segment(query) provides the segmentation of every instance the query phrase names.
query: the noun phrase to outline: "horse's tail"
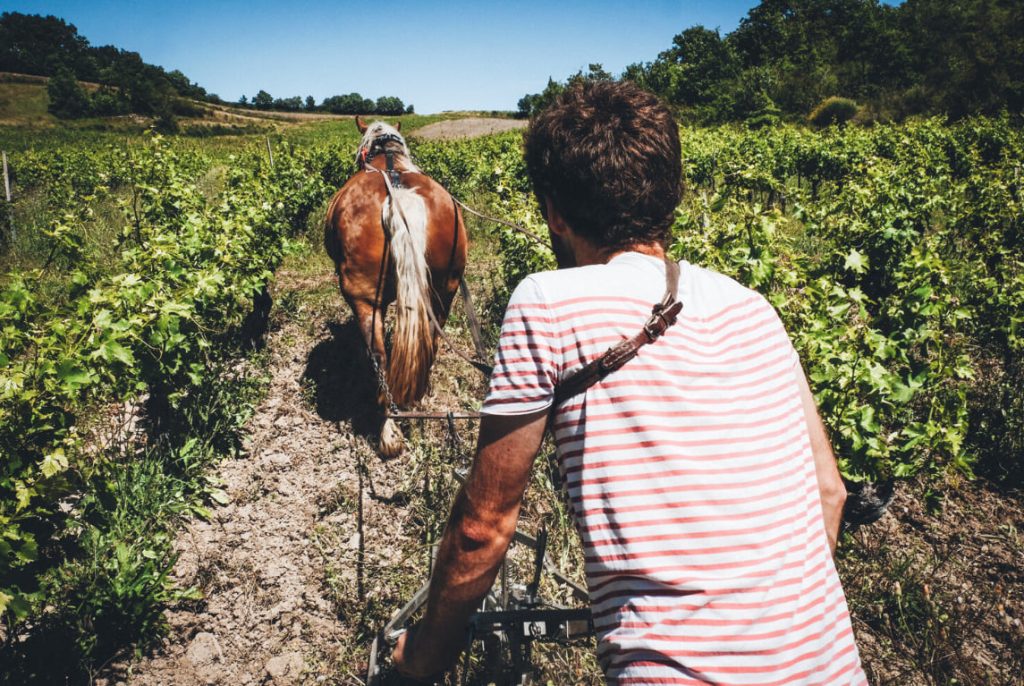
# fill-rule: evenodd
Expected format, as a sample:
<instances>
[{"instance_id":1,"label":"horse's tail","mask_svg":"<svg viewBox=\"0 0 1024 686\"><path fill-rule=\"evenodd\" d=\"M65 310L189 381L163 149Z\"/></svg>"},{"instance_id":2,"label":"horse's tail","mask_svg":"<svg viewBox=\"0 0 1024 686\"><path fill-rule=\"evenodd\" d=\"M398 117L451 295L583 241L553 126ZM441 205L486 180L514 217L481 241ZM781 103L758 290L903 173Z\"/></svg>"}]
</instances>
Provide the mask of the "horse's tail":
<instances>
[{"instance_id":1,"label":"horse's tail","mask_svg":"<svg viewBox=\"0 0 1024 686\"><path fill-rule=\"evenodd\" d=\"M426 260L427 216L424 200L413 189L397 188L385 202L381 213L386 230L391 237L390 249L395 268L396 282L396 317L388 373L388 383L396 404L405 405L420 399L426 391L430 369L436 353L434 333L431 326L430 274ZM400 204L401 212L394 206L396 202Z\"/></svg>"}]
</instances>

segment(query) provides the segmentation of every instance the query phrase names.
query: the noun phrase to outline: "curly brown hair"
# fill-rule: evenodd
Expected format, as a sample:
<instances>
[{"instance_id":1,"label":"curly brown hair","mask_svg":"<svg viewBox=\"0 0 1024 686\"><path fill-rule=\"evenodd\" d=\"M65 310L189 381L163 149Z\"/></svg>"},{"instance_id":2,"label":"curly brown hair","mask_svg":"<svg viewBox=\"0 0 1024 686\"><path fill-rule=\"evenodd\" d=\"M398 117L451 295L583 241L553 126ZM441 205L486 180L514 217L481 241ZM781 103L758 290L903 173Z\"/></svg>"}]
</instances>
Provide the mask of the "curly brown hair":
<instances>
[{"instance_id":1,"label":"curly brown hair","mask_svg":"<svg viewBox=\"0 0 1024 686\"><path fill-rule=\"evenodd\" d=\"M641 243L664 243L681 195L681 152L677 125L668 109L653 95L628 82L597 81L580 83L561 94L553 104L534 117L525 136L525 160L533 188L544 213L547 197L574 231L599 247L620 249Z\"/></svg>"}]
</instances>

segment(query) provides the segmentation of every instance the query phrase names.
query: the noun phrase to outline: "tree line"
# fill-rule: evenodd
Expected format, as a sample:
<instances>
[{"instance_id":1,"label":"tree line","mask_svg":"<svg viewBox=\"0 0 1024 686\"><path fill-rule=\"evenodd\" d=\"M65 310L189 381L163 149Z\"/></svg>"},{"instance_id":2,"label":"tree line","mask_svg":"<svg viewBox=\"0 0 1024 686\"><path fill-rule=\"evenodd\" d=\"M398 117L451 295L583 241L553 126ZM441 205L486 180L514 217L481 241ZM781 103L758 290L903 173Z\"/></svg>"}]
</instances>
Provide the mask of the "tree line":
<instances>
[{"instance_id":1,"label":"tree line","mask_svg":"<svg viewBox=\"0 0 1024 686\"><path fill-rule=\"evenodd\" d=\"M133 113L156 116L171 126L175 114L197 114L197 110L187 99L219 101L217 95L208 93L179 70L168 71L144 62L138 53L109 46L92 47L86 38L78 34L77 27L53 16L27 15L15 12L4 12L0 17L0 71L49 76L50 112L60 117L106 116ZM99 83L99 89L89 90L83 88L80 82Z\"/></svg>"},{"instance_id":2,"label":"tree line","mask_svg":"<svg viewBox=\"0 0 1024 686\"><path fill-rule=\"evenodd\" d=\"M250 101L244 94L239 100L237 104L256 108L261 110L323 112L338 114L364 114L397 115L414 113L414 106L410 103L407 107L400 98L393 96L381 96L374 101L355 92L344 95L334 95L324 98L318 106L312 94L306 97L296 96L285 98L275 98L264 90L260 90Z\"/></svg>"},{"instance_id":3,"label":"tree line","mask_svg":"<svg viewBox=\"0 0 1024 686\"><path fill-rule=\"evenodd\" d=\"M906 0L895 7L875 0L761 0L728 35L699 25L684 29L653 61L630 64L621 76L661 96L686 119L703 123L742 121L765 124L781 117L805 116L835 96L859 104L859 114L869 120L901 119L914 114L944 114L956 119L975 113L1020 112L1024 109L1024 4L1019 0ZM550 81L543 92L524 96L519 102L519 114L529 117L548 104L563 89L579 79L613 78L597 64L563 82Z\"/></svg>"},{"instance_id":4,"label":"tree line","mask_svg":"<svg viewBox=\"0 0 1024 686\"><path fill-rule=\"evenodd\" d=\"M93 47L75 26L57 17L5 12L0 15L0 70L49 77L48 90L51 113L62 118L118 115L132 113L154 116L164 128L176 129L175 115L201 116L204 110L189 101L194 100L216 103L224 102L217 94L209 93L179 70L170 71L144 62L138 53L107 46ZM244 95L238 104L265 110L296 111L322 111L345 114L375 114L394 115L413 112L414 107L393 96L383 96L374 101L356 93L330 96L317 105L312 97L274 98L262 89L249 102ZM99 84L97 89L84 88L81 82Z\"/></svg>"}]
</instances>

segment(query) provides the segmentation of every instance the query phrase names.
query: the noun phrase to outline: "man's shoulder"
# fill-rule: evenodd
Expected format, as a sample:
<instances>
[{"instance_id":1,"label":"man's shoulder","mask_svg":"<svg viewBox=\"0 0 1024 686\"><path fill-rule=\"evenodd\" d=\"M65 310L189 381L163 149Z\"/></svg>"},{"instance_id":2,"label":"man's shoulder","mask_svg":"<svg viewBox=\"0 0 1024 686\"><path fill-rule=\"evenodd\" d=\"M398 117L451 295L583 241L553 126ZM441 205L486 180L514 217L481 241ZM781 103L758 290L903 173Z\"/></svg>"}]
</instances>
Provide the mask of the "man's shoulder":
<instances>
[{"instance_id":1,"label":"man's shoulder","mask_svg":"<svg viewBox=\"0 0 1024 686\"><path fill-rule=\"evenodd\" d=\"M641 273L644 267L661 270L658 260L641 259L621 260L612 263L538 272L528 275L516 288L510 303L529 304L545 304L583 298L613 299L618 298L637 298L654 302L659 300L664 288L664 281ZM708 313L741 304L748 304L755 307L770 306L760 293L743 285L730 276L682 260L681 265L679 296L691 313Z\"/></svg>"},{"instance_id":2,"label":"man's shoulder","mask_svg":"<svg viewBox=\"0 0 1024 686\"><path fill-rule=\"evenodd\" d=\"M689 291L689 295L695 305L703 304L711 308L727 307L743 303L748 303L760 305L768 305L767 301L762 294L742 284L732 277L698 265L687 264L687 268L681 273L685 274L684 289Z\"/></svg>"}]
</instances>

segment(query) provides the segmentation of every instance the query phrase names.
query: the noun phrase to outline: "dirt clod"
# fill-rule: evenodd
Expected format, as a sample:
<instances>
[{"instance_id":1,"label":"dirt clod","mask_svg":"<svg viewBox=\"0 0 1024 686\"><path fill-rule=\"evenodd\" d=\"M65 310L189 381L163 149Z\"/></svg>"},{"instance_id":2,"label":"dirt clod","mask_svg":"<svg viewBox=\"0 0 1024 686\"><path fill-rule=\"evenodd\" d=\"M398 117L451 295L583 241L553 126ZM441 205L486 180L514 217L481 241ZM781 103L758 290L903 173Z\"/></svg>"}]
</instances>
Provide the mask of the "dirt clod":
<instances>
[{"instance_id":1,"label":"dirt clod","mask_svg":"<svg viewBox=\"0 0 1024 686\"><path fill-rule=\"evenodd\" d=\"M266 673L272 678L275 684L281 684L292 683L301 673L303 669L303 659L301 653L297 652L289 652L270 659L267 663L265 669Z\"/></svg>"},{"instance_id":2,"label":"dirt clod","mask_svg":"<svg viewBox=\"0 0 1024 686\"><path fill-rule=\"evenodd\" d=\"M199 668L212 664L221 657L221 653L219 644L215 635L208 632L201 632L194 637L186 652L186 660L194 667Z\"/></svg>"}]
</instances>

